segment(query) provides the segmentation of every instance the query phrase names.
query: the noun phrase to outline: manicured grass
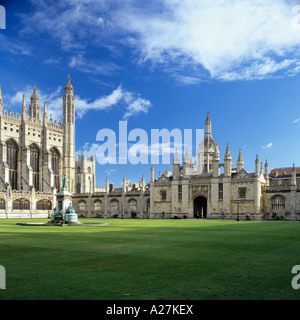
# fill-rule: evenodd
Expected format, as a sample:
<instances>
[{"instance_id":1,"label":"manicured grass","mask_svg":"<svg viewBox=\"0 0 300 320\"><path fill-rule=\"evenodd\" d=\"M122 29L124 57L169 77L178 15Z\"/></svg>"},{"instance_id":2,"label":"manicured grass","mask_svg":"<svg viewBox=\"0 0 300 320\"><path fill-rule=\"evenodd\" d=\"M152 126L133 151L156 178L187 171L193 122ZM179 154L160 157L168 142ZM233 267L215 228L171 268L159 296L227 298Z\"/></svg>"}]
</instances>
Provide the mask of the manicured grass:
<instances>
[{"instance_id":1,"label":"manicured grass","mask_svg":"<svg viewBox=\"0 0 300 320\"><path fill-rule=\"evenodd\" d=\"M291 286L292 275L291 270L294 265L300 264L300 222L289 222L197 220L118 220L80 219L84 222L110 222L108 226L44 227L17 226L17 222L33 221L46 222L45 220L30 220L0 220L0 264L6 268L6 290L0 290L0 300L11 299L75 299L126 300L163 299L167 300L210 299L300 299L300 290L294 290Z\"/></svg>"}]
</instances>

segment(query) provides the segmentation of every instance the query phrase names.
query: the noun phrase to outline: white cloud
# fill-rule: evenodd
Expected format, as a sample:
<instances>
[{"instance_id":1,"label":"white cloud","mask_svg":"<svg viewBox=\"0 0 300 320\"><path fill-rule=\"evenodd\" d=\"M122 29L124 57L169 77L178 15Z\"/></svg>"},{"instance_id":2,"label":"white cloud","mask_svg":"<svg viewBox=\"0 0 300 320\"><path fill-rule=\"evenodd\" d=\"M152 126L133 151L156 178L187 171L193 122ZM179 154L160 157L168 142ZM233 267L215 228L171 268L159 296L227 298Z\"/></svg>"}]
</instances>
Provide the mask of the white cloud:
<instances>
[{"instance_id":1,"label":"white cloud","mask_svg":"<svg viewBox=\"0 0 300 320\"><path fill-rule=\"evenodd\" d=\"M81 117L89 110L106 110L116 105L121 102L123 95L122 88L120 85L118 88L114 90L110 95L104 96L98 98L92 102L88 102L88 100L84 99L82 99L79 97L76 98L76 111L79 117Z\"/></svg>"},{"instance_id":2,"label":"white cloud","mask_svg":"<svg viewBox=\"0 0 300 320\"><path fill-rule=\"evenodd\" d=\"M299 117L293 121L292 120L292 124L293 122L294 124L299 122L300 121L300 117Z\"/></svg>"},{"instance_id":3,"label":"white cloud","mask_svg":"<svg viewBox=\"0 0 300 320\"><path fill-rule=\"evenodd\" d=\"M69 62L69 66L83 72L88 73L94 74L111 75L113 71L114 72L120 68L115 64L111 62L107 62L105 63L101 61L95 61L90 59L86 59L83 54L84 53L77 53L79 54L73 56Z\"/></svg>"},{"instance_id":4,"label":"white cloud","mask_svg":"<svg viewBox=\"0 0 300 320\"><path fill-rule=\"evenodd\" d=\"M135 97L132 93L128 93L129 97L127 101L127 105L125 115L124 113L123 119L127 119L132 116L134 116L141 112L146 114L151 106L151 104L149 100L144 99L140 97Z\"/></svg>"},{"instance_id":5,"label":"white cloud","mask_svg":"<svg viewBox=\"0 0 300 320\"><path fill-rule=\"evenodd\" d=\"M100 97L93 102L89 102L78 97L76 100L76 109L79 117L81 117L89 110L107 110L115 106L122 106L125 110L125 114L123 115L123 119L127 119L140 113L147 113L151 105L151 101L141 98L138 94L125 90L121 85L110 94L106 96Z\"/></svg>"},{"instance_id":6,"label":"white cloud","mask_svg":"<svg viewBox=\"0 0 300 320\"><path fill-rule=\"evenodd\" d=\"M49 58L44 60L43 63L47 65L54 65L59 63L61 59L60 57L49 57Z\"/></svg>"},{"instance_id":7,"label":"white cloud","mask_svg":"<svg viewBox=\"0 0 300 320\"><path fill-rule=\"evenodd\" d=\"M262 78L275 73L280 70L290 70L299 67L299 56L295 59L286 59L286 53L296 54L299 49L300 37L299 31L292 27L292 22L294 17L291 12L292 6L282 0L247 0L243 1L221 0L210 2L203 0L192 0L186 1L172 0L166 0L155 10L150 11L137 8L129 10L125 16L120 12L116 17L120 26L135 34L135 38L129 40L139 48L144 61L150 60L156 63L165 63L183 61L188 65L196 65L207 70L211 77L228 80ZM241 77L241 72L246 74ZM240 72L235 72L236 68Z\"/></svg>"},{"instance_id":8,"label":"white cloud","mask_svg":"<svg viewBox=\"0 0 300 320\"><path fill-rule=\"evenodd\" d=\"M115 169L109 169L105 171L108 177L109 176L113 173L118 171Z\"/></svg>"},{"instance_id":9,"label":"white cloud","mask_svg":"<svg viewBox=\"0 0 300 320\"><path fill-rule=\"evenodd\" d=\"M261 79L280 76L293 76L300 72L300 31L295 26L296 13L292 11L294 2L285 0L217 0L213 1L201 0L170 0L144 1L132 0L128 1L112 0L66 0L54 6L47 6L43 1L31 0L36 9L32 16L24 16L24 33L45 33L60 44L63 50L79 49L81 53L73 54L70 61L70 66L89 73L95 72L101 74L115 68L114 64L106 66L99 57L99 63L84 58L82 53L86 48L103 47L118 55L120 45L127 44L138 56L140 63L150 62L168 72L174 77L174 66L178 67L175 80L187 84L196 84L202 79L213 78L227 81ZM38 29L32 27L38 25Z\"/></svg>"},{"instance_id":10,"label":"white cloud","mask_svg":"<svg viewBox=\"0 0 300 320\"><path fill-rule=\"evenodd\" d=\"M76 155L81 156L83 154L85 154L89 159L91 156L95 156L97 152L97 150L99 146L98 144L93 144L95 143L89 144L91 143L85 143L82 148L82 149L77 150L75 153Z\"/></svg>"},{"instance_id":11,"label":"white cloud","mask_svg":"<svg viewBox=\"0 0 300 320\"><path fill-rule=\"evenodd\" d=\"M87 99L83 99L79 96L75 94L75 105L76 115L80 118L84 116L89 110L94 110L99 111L104 110L108 110L114 107L121 107L124 113L122 118L127 119L140 113L147 113L151 105L150 101L142 98L136 93L125 90L121 85L106 96L101 96L90 103ZM47 105L48 117L52 115L53 120L62 121L62 88L58 87L57 89L47 92L43 92L37 88L41 108L43 109L44 101L47 101ZM4 95L4 109L6 105L13 106L13 108L18 110L17 112L21 113L22 97L24 93L26 96L27 114L29 109L28 107L30 103L30 98L33 92L33 87L28 85L22 91L18 91L15 95Z\"/></svg>"},{"instance_id":12,"label":"white cloud","mask_svg":"<svg viewBox=\"0 0 300 320\"><path fill-rule=\"evenodd\" d=\"M25 55L31 55L31 51L27 44L25 45L19 41L18 42L11 39L10 39L2 34L0 34L0 43L1 43L0 47L0 51L8 52L14 55L18 55L19 54L27 56Z\"/></svg>"},{"instance_id":13,"label":"white cloud","mask_svg":"<svg viewBox=\"0 0 300 320\"><path fill-rule=\"evenodd\" d=\"M203 79L199 78L200 77L190 76L185 76L180 74L176 74L176 72L173 76L176 81L180 84L184 85L188 85L199 84L201 82L203 82Z\"/></svg>"},{"instance_id":14,"label":"white cloud","mask_svg":"<svg viewBox=\"0 0 300 320\"><path fill-rule=\"evenodd\" d=\"M267 149L272 147L273 145L273 144L271 141L270 143L266 144L268 145L262 146L263 149Z\"/></svg>"}]
</instances>

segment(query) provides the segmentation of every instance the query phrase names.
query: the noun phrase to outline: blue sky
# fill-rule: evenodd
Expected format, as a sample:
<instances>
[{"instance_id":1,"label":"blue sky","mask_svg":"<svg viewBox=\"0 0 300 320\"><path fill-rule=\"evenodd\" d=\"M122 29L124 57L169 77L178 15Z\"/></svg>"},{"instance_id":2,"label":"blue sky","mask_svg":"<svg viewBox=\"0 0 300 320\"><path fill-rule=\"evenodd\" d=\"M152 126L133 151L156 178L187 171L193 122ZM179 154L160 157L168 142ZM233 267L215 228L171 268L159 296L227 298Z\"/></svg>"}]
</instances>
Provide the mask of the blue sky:
<instances>
[{"instance_id":1,"label":"blue sky","mask_svg":"<svg viewBox=\"0 0 300 320\"><path fill-rule=\"evenodd\" d=\"M246 0L242 1L224 0L207 1L201 0L155 0L151 1L131 0L72 0L54 1L32 0L0 1L6 10L6 30L0 30L0 79L5 109L21 112L22 94L26 94L28 104L35 84L42 104L46 100L54 119L61 121L62 97L68 74L71 76L76 98L76 151L79 155L84 152L89 156L94 155L99 144L96 140L97 132L104 128L112 129L118 134L119 121L128 120L128 131L139 127L150 135L151 129L203 129L207 111L211 115L213 137L219 145L221 161L228 141L234 165L241 147L246 170L253 171L256 153L261 161L268 159L270 168L281 167L300 166L299 156L300 110L300 10L298 1L270 0ZM150 157L148 165L97 165L97 186L104 186L106 176L118 187L125 175L128 181L140 181L143 172L148 183L150 176ZM158 177L158 170L165 171L166 165L155 165L155 176ZM172 165L167 166L172 172Z\"/></svg>"}]
</instances>

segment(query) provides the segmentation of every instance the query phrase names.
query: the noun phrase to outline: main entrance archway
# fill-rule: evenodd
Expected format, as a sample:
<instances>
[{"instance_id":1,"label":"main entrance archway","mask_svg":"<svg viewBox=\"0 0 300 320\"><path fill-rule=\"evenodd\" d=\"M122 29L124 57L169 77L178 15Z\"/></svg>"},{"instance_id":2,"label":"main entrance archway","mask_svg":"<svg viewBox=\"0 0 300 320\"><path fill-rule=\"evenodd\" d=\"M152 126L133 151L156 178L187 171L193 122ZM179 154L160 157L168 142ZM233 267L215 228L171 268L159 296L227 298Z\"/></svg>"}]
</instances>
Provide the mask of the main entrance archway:
<instances>
[{"instance_id":1,"label":"main entrance archway","mask_svg":"<svg viewBox=\"0 0 300 320\"><path fill-rule=\"evenodd\" d=\"M199 196L194 199L194 217L197 218L206 218L207 214L207 200L206 198L202 196Z\"/></svg>"}]
</instances>

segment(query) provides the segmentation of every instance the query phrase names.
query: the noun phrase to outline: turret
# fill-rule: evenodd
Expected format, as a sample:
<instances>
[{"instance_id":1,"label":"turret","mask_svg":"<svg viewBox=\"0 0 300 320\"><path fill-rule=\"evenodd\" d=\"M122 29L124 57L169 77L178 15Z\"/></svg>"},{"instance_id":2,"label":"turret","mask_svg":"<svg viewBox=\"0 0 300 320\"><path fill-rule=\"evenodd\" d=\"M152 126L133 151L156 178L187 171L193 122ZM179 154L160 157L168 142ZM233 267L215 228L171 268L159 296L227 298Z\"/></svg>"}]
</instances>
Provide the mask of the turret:
<instances>
[{"instance_id":1,"label":"turret","mask_svg":"<svg viewBox=\"0 0 300 320\"><path fill-rule=\"evenodd\" d=\"M70 185L69 189L71 193L74 193L75 173L75 100L74 91L73 87L71 83L71 78L69 74L67 84L64 89L63 104L63 127L64 131L63 152L63 161L64 159L63 168L63 174L66 175Z\"/></svg>"},{"instance_id":2,"label":"turret","mask_svg":"<svg viewBox=\"0 0 300 320\"><path fill-rule=\"evenodd\" d=\"M207 117L205 123L205 134L208 138L209 135L210 137L212 133L211 130L211 124L210 113L208 110L207 115Z\"/></svg>"},{"instance_id":3,"label":"turret","mask_svg":"<svg viewBox=\"0 0 300 320\"><path fill-rule=\"evenodd\" d=\"M220 161L219 156L219 152L218 145L215 149L215 150L213 158L213 177L218 177L220 174L220 169L219 165Z\"/></svg>"},{"instance_id":4,"label":"turret","mask_svg":"<svg viewBox=\"0 0 300 320\"><path fill-rule=\"evenodd\" d=\"M29 112L29 116L31 119L31 120L35 119L34 120L40 121L41 117L41 110L39 102L39 97L37 93L37 89L36 86L34 86L33 93L30 99Z\"/></svg>"},{"instance_id":5,"label":"turret","mask_svg":"<svg viewBox=\"0 0 300 320\"><path fill-rule=\"evenodd\" d=\"M107 195L109 192L109 181L107 176L106 178L106 186L105 191Z\"/></svg>"},{"instance_id":6,"label":"turret","mask_svg":"<svg viewBox=\"0 0 300 320\"><path fill-rule=\"evenodd\" d=\"M25 94L23 94L22 101L22 111L21 118L24 122L26 120L27 116L26 102L26 98Z\"/></svg>"},{"instance_id":7,"label":"turret","mask_svg":"<svg viewBox=\"0 0 300 320\"><path fill-rule=\"evenodd\" d=\"M292 172L291 183L292 186L296 186L297 185L296 180L296 171L295 164L293 164Z\"/></svg>"},{"instance_id":8,"label":"turret","mask_svg":"<svg viewBox=\"0 0 300 320\"><path fill-rule=\"evenodd\" d=\"M183 161L183 176L186 177L190 175L190 158L189 160L188 150L186 146L185 153Z\"/></svg>"},{"instance_id":9,"label":"turret","mask_svg":"<svg viewBox=\"0 0 300 320\"><path fill-rule=\"evenodd\" d=\"M258 155L256 155L255 166L255 176L258 177L260 173L259 170L259 160Z\"/></svg>"},{"instance_id":10,"label":"turret","mask_svg":"<svg viewBox=\"0 0 300 320\"><path fill-rule=\"evenodd\" d=\"M269 166L266 158L265 165L264 176L267 183L268 185L269 181Z\"/></svg>"},{"instance_id":11,"label":"turret","mask_svg":"<svg viewBox=\"0 0 300 320\"><path fill-rule=\"evenodd\" d=\"M47 108L47 104L45 100L44 105L43 120L43 125L46 126L47 126L48 121Z\"/></svg>"},{"instance_id":12,"label":"turret","mask_svg":"<svg viewBox=\"0 0 300 320\"><path fill-rule=\"evenodd\" d=\"M194 160L192 155L191 153L190 162L190 175L194 175L195 173L195 169L196 171Z\"/></svg>"},{"instance_id":13,"label":"turret","mask_svg":"<svg viewBox=\"0 0 300 320\"><path fill-rule=\"evenodd\" d=\"M122 192L125 193L126 193L126 179L124 175L123 182L123 187Z\"/></svg>"},{"instance_id":14,"label":"turret","mask_svg":"<svg viewBox=\"0 0 300 320\"><path fill-rule=\"evenodd\" d=\"M209 111L208 113L207 111L207 117L205 122L205 126L204 145L204 160L203 158L204 164L204 168L203 173L208 173L212 171L212 161L214 153L215 148L219 145L213 140L212 135L212 128L211 130L212 125L210 124L212 124Z\"/></svg>"},{"instance_id":15,"label":"turret","mask_svg":"<svg viewBox=\"0 0 300 320\"><path fill-rule=\"evenodd\" d=\"M256 213L260 212L261 194L261 187L259 179L260 173L259 169L260 165L258 155L256 155L255 166L255 172L254 191L254 213Z\"/></svg>"},{"instance_id":16,"label":"turret","mask_svg":"<svg viewBox=\"0 0 300 320\"><path fill-rule=\"evenodd\" d=\"M176 147L175 151L173 163L173 179L179 179L179 167L180 163L178 155L177 149Z\"/></svg>"},{"instance_id":17,"label":"turret","mask_svg":"<svg viewBox=\"0 0 300 320\"><path fill-rule=\"evenodd\" d=\"M190 162L190 166L191 168L195 168L195 165L194 160L192 155L191 153Z\"/></svg>"},{"instance_id":18,"label":"turret","mask_svg":"<svg viewBox=\"0 0 300 320\"><path fill-rule=\"evenodd\" d=\"M145 181L144 174L142 175L141 184L141 191L144 192L145 192Z\"/></svg>"},{"instance_id":19,"label":"turret","mask_svg":"<svg viewBox=\"0 0 300 320\"><path fill-rule=\"evenodd\" d=\"M226 154L225 152L224 161L224 176L227 177L231 177L232 167L232 158L230 153L229 144L230 143L227 143Z\"/></svg>"},{"instance_id":20,"label":"turret","mask_svg":"<svg viewBox=\"0 0 300 320\"><path fill-rule=\"evenodd\" d=\"M154 182L154 168L152 163L151 170L151 175L150 182Z\"/></svg>"},{"instance_id":21,"label":"turret","mask_svg":"<svg viewBox=\"0 0 300 320\"><path fill-rule=\"evenodd\" d=\"M243 161L241 149L239 149L239 154L237 162L237 172L238 172L244 168L244 161Z\"/></svg>"}]
</instances>

